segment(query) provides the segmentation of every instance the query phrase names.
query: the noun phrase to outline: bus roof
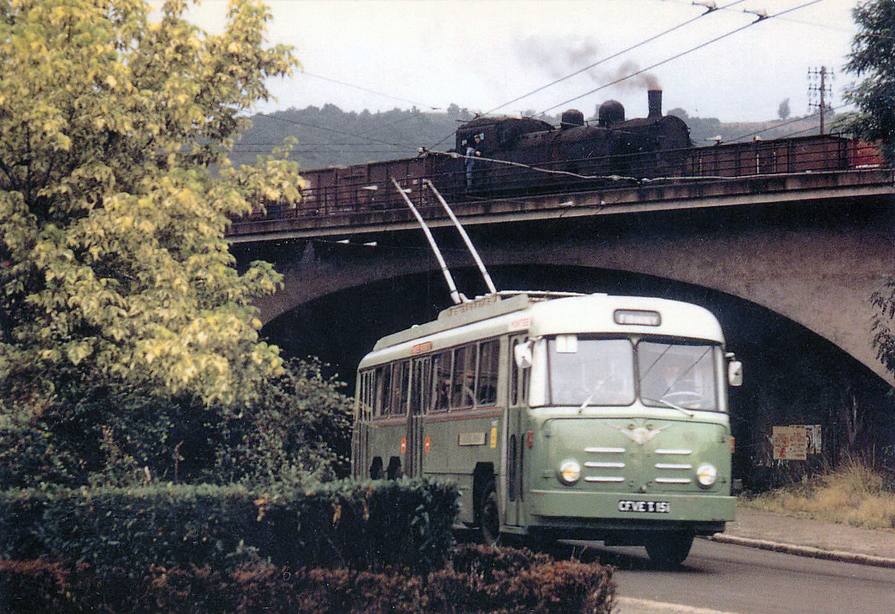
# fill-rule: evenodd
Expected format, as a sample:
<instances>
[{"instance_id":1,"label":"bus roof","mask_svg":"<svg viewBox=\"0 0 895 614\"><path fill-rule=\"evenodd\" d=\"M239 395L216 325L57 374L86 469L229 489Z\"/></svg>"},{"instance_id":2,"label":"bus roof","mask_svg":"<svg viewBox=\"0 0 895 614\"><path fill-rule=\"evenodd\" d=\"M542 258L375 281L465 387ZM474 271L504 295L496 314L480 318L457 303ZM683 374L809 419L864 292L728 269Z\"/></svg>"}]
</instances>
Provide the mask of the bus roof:
<instances>
[{"instance_id":1,"label":"bus roof","mask_svg":"<svg viewBox=\"0 0 895 614\"><path fill-rule=\"evenodd\" d=\"M599 294L585 295L537 293L522 293L509 296L490 295L443 310L437 319L384 337L377 342L372 353L362 361L361 366L413 355L421 352L512 332L528 332L532 338L547 335L581 333L642 334L691 338L725 343L720 324L711 312L697 305L667 299Z\"/></svg>"}]
</instances>

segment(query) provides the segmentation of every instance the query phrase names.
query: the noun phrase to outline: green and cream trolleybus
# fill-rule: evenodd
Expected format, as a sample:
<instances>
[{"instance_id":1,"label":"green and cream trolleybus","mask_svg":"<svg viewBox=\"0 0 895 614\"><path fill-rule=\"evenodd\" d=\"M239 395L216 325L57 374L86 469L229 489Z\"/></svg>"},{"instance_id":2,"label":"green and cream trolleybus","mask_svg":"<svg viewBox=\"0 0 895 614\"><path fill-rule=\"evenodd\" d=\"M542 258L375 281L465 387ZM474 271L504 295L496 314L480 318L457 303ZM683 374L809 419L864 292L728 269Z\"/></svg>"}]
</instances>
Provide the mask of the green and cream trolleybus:
<instances>
[{"instance_id":1,"label":"green and cream trolleybus","mask_svg":"<svg viewBox=\"0 0 895 614\"><path fill-rule=\"evenodd\" d=\"M456 481L461 494L459 524L479 530L487 542L509 533L539 539L599 539L611 545L645 545L651 558L662 564L677 564L687 558L694 536L719 532L734 516L731 468L732 440L728 413L727 386L741 381L741 366L726 351L720 323L708 310L692 304L657 298L536 293L493 294L443 310L437 320L382 338L359 365L353 447L354 476L377 479L428 476Z\"/></svg>"}]
</instances>

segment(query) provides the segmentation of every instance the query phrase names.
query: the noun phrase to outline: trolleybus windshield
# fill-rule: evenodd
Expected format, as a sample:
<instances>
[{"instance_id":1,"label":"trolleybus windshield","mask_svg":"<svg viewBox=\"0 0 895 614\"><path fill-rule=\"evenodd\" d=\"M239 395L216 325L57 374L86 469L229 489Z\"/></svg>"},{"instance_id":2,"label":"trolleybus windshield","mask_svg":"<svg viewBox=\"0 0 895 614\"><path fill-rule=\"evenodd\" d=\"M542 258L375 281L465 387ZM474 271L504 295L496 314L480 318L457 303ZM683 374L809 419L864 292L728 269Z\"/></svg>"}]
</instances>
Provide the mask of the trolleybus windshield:
<instances>
[{"instance_id":1,"label":"trolleybus windshield","mask_svg":"<svg viewBox=\"0 0 895 614\"><path fill-rule=\"evenodd\" d=\"M635 400L634 379L634 358L633 345L629 339L579 339L573 335L562 335L548 340L549 384L550 395L553 405L631 405Z\"/></svg>"},{"instance_id":2,"label":"trolleybus windshield","mask_svg":"<svg viewBox=\"0 0 895 614\"><path fill-rule=\"evenodd\" d=\"M667 406L714 411L718 410L717 370L720 349L717 345L703 344L687 344L641 340L637 345L637 354L640 385L640 396L643 403L652 406Z\"/></svg>"},{"instance_id":3,"label":"trolleybus windshield","mask_svg":"<svg viewBox=\"0 0 895 614\"><path fill-rule=\"evenodd\" d=\"M635 343L630 339L583 338L576 335L560 335L547 339L547 382L549 405L606 406L629 406L638 398L646 406L718 411L717 371L720 360L720 347L712 344L694 344L681 341L661 341L642 339Z\"/></svg>"}]
</instances>

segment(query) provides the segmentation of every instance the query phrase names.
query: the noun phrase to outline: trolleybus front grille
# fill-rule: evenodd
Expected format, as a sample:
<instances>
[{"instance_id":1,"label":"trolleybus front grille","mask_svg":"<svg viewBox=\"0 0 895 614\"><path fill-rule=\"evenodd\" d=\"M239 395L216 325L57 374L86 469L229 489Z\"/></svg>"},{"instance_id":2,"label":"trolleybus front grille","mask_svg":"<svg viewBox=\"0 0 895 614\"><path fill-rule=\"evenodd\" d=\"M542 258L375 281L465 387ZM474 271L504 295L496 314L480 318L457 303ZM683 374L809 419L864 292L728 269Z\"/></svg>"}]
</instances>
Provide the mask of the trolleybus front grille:
<instances>
[{"instance_id":1,"label":"trolleybus front grille","mask_svg":"<svg viewBox=\"0 0 895 614\"><path fill-rule=\"evenodd\" d=\"M584 463L584 468L592 471L587 471L584 477L584 483L623 483L628 479L625 470L630 469L622 456L633 454L624 447L588 447L583 450L589 455L606 456L605 460L589 460ZM669 449L655 449L655 455L662 457L659 462L655 462L652 466L655 472L651 477L650 482L661 485L688 485L694 483L690 473L693 469L693 464L686 461L686 457L692 455L693 451L689 449Z\"/></svg>"}]
</instances>

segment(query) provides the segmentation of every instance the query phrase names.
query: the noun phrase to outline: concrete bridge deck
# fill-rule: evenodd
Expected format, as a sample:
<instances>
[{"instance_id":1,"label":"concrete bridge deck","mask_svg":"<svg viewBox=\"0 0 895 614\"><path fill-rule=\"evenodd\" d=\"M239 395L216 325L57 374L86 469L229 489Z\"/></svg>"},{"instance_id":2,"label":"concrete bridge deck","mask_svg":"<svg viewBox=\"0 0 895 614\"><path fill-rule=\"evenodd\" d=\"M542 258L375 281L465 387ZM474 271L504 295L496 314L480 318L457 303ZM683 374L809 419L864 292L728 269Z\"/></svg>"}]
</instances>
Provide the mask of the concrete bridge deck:
<instances>
[{"instance_id":1,"label":"concrete bridge deck","mask_svg":"<svg viewBox=\"0 0 895 614\"><path fill-rule=\"evenodd\" d=\"M604 215L627 215L646 212L774 204L835 203L892 196L895 192L895 175L891 169L848 170L748 176L736 178L685 178L614 187L585 192L536 195L494 199L478 198L450 204L465 226L500 224ZM232 243L252 243L290 239L331 238L365 239L375 235L418 230L416 222L406 207L369 211L357 204L319 216L302 208L272 211L267 215L235 221L228 235ZM418 193L410 195L433 228L447 226L451 223L432 197Z\"/></svg>"}]
</instances>

